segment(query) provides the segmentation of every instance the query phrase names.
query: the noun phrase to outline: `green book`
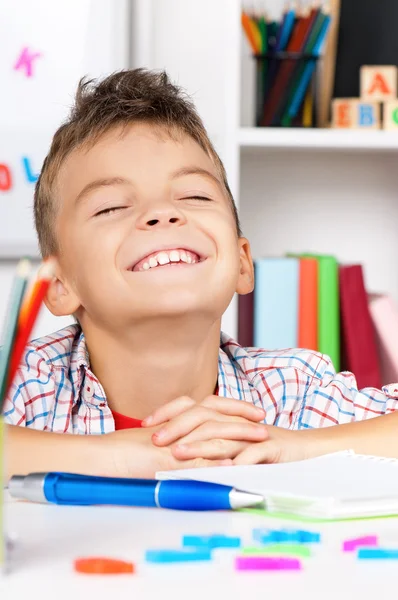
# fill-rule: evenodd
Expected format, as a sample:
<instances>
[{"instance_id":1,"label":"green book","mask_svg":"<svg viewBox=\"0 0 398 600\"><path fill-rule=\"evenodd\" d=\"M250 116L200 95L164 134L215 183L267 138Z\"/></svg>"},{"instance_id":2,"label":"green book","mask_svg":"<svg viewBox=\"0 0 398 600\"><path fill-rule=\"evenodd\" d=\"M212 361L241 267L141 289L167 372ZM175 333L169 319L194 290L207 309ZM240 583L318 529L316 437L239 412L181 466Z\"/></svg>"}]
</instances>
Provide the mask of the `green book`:
<instances>
[{"instance_id":1,"label":"green book","mask_svg":"<svg viewBox=\"0 0 398 600\"><path fill-rule=\"evenodd\" d=\"M318 348L320 352L328 355L331 359L337 373L340 369L340 325L339 292L338 263L335 257L327 255L309 254L304 254L303 256L317 259L318 263Z\"/></svg>"},{"instance_id":2,"label":"green book","mask_svg":"<svg viewBox=\"0 0 398 600\"><path fill-rule=\"evenodd\" d=\"M328 255L305 253L297 255L289 253L288 256L315 258L318 262L318 351L331 357L336 372L340 371L340 321L338 263L335 257Z\"/></svg>"}]
</instances>

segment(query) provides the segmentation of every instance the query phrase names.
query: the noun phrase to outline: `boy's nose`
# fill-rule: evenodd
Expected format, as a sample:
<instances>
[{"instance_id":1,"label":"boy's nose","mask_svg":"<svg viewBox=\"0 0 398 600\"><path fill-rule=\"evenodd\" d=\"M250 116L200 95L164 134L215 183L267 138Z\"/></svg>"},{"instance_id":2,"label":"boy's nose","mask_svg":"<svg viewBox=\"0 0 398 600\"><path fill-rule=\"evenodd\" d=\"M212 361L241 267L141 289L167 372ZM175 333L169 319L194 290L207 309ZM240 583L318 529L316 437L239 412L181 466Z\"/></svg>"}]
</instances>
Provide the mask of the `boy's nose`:
<instances>
[{"instance_id":1,"label":"boy's nose","mask_svg":"<svg viewBox=\"0 0 398 600\"><path fill-rule=\"evenodd\" d=\"M149 229L155 227L169 227L173 225L180 226L186 223L186 217L175 207L165 207L163 208L153 209L149 211L139 219L138 227L144 229Z\"/></svg>"}]
</instances>

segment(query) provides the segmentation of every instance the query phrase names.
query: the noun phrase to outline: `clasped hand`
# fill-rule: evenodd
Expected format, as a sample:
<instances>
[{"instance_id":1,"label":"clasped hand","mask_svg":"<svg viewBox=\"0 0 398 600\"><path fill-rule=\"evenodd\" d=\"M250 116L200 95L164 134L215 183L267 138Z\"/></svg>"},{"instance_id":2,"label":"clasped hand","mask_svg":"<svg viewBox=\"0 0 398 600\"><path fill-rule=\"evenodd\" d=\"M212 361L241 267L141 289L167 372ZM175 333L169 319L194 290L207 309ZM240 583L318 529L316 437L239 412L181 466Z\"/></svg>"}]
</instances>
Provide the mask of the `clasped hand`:
<instances>
[{"instance_id":1,"label":"clasped hand","mask_svg":"<svg viewBox=\"0 0 398 600\"><path fill-rule=\"evenodd\" d=\"M156 431L152 435L152 443L159 447L170 447L172 453L176 459L181 460L200 458L211 460L219 460L227 461L234 458L252 443L264 441L267 437L267 429L261 422L265 417L265 411L246 402L212 395L199 403L188 397L181 397L162 406L143 421L143 427L156 427Z\"/></svg>"}]
</instances>

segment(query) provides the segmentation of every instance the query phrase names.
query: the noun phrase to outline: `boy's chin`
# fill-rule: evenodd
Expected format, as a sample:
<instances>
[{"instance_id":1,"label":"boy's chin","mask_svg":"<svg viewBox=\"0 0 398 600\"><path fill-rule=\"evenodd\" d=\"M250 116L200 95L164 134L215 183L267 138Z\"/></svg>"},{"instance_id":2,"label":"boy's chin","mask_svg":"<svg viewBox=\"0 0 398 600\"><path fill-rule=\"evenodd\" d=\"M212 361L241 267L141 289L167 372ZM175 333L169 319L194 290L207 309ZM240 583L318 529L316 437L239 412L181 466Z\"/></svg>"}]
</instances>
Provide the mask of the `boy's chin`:
<instances>
[{"instance_id":1,"label":"boy's chin","mask_svg":"<svg viewBox=\"0 0 398 600\"><path fill-rule=\"evenodd\" d=\"M178 318L183 319L188 319L191 317L196 319L200 318L209 317L214 318L213 312L217 312L214 306L210 307L207 302L200 303L196 301L186 302L177 301L173 302L156 302L146 303L141 310L137 310L135 314L137 317L137 313L142 319L148 318L157 319L174 319Z\"/></svg>"}]
</instances>

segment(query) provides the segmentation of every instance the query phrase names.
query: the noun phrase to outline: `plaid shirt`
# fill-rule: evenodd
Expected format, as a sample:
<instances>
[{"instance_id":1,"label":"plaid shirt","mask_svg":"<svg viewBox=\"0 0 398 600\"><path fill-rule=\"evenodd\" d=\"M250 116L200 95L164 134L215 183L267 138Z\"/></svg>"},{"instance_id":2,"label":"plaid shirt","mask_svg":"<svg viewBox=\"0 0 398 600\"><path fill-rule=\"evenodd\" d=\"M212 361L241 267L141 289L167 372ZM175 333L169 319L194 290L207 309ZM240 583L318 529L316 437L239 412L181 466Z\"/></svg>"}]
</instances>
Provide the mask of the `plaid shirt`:
<instances>
[{"instance_id":1,"label":"plaid shirt","mask_svg":"<svg viewBox=\"0 0 398 600\"><path fill-rule=\"evenodd\" d=\"M376 417L398 409L398 383L383 387L383 391L371 388L358 391L354 375L347 372L336 374L328 357L313 351L298 349L271 351L253 348L243 348L225 334L221 334L218 364L218 378L219 396L242 400L264 408L266 412L265 422L290 429L316 428ZM4 406L5 423L42 430L83 434L100 434L114 431L114 420L101 384L90 369L90 363L83 333L78 325L72 325L53 334L34 341L27 347L25 355Z\"/></svg>"}]
</instances>

